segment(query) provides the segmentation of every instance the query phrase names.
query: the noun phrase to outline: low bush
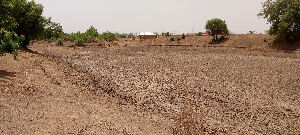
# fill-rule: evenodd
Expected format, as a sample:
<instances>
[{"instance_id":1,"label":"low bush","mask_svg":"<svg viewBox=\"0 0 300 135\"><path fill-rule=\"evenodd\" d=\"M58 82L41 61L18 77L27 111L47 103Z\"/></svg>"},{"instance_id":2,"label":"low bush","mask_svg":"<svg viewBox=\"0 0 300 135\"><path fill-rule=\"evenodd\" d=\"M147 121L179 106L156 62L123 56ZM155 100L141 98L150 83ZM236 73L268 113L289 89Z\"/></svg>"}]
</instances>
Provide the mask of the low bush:
<instances>
[{"instance_id":1,"label":"low bush","mask_svg":"<svg viewBox=\"0 0 300 135\"><path fill-rule=\"evenodd\" d=\"M115 36L117 35L108 31L106 32L105 32L101 34L101 38L102 38L107 41L116 41L119 39Z\"/></svg>"},{"instance_id":2,"label":"low bush","mask_svg":"<svg viewBox=\"0 0 300 135\"><path fill-rule=\"evenodd\" d=\"M202 36L202 32L198 32L200 33L197 33L197 36Z\"/></svg>"},{"instance_id":3,"label":"low bush","mask_svg":"<svg viewBox=\"0 0 300 135\"><path fill-rule=\"evenodd\" d=\"M175 41L175 38L173 37L170 38L171 41Z\"/></svg>"},{"instance_id":4,"label":"low bush","mask_svg":"<svg viewBox=\"0 0 300 135\"><path fill-rule=\"evenodd\" d=\"M54 38L52 37L47 40L49 44L50 43L53 42Z\"/></svg>"},{"instance_id":5,"label":"low bush","mask_svg":"<svg viewBox=\"0 0 300 135\"><path fill-rule=\"evenodd\" d=\"M179 37L177 37L177 41L180 41L182 39Z\"/></svg>"},{"instance_id":6,"label":"low bush","mask_svg":"<svg viewBox=\"0 0 300 135\"><path fill-rule=\"evenodd\" d=\"M63 45L63 40L60 38L58 38L56 42L56 45L61 46Z\"/></svg>"},{"instance_id":7,"label":"low bush","mask_svg":"<svg viewBox=\"0 0 300 135\"><path fill-rule=\"evenodd\" d=\"M84 40L81 38L76 38L74 41L76 45L80 45L84 43Z\"/></svg>"},{"instance_id":8,"label":"low bush","mask_svg":"<svg viewBox=\"0 0 300 135\"><path fill-rule=\"evenodd\" d=\"M184 39L185 39L186 35L185 37L185 34L182 34L181 38Z\"/></svg>"}]
</instances>

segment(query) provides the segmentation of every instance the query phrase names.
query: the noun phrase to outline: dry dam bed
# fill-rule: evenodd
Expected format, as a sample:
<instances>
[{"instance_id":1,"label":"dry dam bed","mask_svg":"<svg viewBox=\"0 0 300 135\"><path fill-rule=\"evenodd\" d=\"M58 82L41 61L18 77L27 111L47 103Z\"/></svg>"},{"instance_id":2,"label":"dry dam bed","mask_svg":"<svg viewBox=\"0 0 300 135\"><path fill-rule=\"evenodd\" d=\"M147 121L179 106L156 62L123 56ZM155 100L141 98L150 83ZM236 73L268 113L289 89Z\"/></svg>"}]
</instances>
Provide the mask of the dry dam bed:
<instances>
[{"instance_id":1,"label":"dry dam bed","mask_svg":"<svg viewBox=\"0 0 300 135\"><path fill-rule=\"evenodd\" d=\"M91 76L96 77L96 88L94 89L100 93L105 92L111 95L122 99L131 104L136 105L138 109L167 117L171 120L175 119L181 108L188 105L197 113L205 111L205 116L200 119L205 119L204 127L207 127L207 132L222 132L227 133L238 132L246 132L287 133L299 133L300 125L299 111L300 99L299 95L300 85L299 59L287 56L280 56L280 53L267 56L263 53L250 52L244 49L234 50L234 48L226 49L212 49L161 47L129 47L127 48L110 48L99 50L87 50L63 59L79 69L89 72Z\"/></svg>"},{"instance_id":2,"label":"dry dam bed","mask_svg":"<svg viewBox=\"0 0 300 135\"><path fill-rule=\"evenodd\" d=\"M106 96L116 100L122 106L132 106L135 112L165 120L165 126L172 129L178 125L178 118L186 109L190 110L190 115L196 120L201 122L196 122L196 127L201 127L204 132L208 134L260 134L264 133L273 134L299 134L300 132L300 60L300 54L286 53L273 51L252 51L244 48L220 47L216 48L212 47L183 47L161 46L132 46L123 47L109 47L105 48L92 46L75 48L69 47L48 47L43 48L38 46L33 49L42 54L47 54L47 57L60 64L66 65L67 69L61 69L65 77L62 80L68 81L83 91L91 92L99 97ZM133 130L131 134L137 134Z\"/></svg>"}]
</instances>

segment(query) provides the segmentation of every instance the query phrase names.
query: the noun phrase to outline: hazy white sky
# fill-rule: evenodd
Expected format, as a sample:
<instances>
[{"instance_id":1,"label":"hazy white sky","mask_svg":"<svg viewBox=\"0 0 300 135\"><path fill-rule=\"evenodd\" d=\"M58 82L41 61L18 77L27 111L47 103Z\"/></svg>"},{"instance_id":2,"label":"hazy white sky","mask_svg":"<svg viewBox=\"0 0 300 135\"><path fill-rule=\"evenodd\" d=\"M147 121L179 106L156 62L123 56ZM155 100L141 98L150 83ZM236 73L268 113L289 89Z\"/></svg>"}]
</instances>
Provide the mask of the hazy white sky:
<instances>
[{"instance_id":1,"label":"hazy white sky","mask_svg":"<svg viewBox=\"0 0 300 135\"><path fill-rule=\"evenodd\" d=\"M78 31L85 32L92 24L100 33L107 31L123 33L148 31L151 32L174 32L178 33L199 32L205 32L204 28L207 20L215 18L219 18L226 21L230 31L237 34L240 33L248 33L250 30L262 33L270 26L266 24L266 20L257 18L257 15L262 8L261 3L265 0L35 0L35 2L42 4L44 7L44 11L43 15L46 17L52 17L52 21L57 22L61 24L65 32L69 33Z\"/></svg>"}]
</instances>

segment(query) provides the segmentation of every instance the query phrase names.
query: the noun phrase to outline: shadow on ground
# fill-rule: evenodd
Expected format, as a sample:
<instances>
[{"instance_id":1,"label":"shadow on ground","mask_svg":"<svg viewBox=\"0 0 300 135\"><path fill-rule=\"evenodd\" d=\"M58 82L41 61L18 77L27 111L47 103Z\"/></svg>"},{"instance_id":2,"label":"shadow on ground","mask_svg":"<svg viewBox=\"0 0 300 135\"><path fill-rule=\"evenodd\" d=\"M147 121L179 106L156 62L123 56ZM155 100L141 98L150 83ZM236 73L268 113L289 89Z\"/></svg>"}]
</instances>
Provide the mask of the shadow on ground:
<instances>
[{"instance_id":1,"label":"shadow on ground","mask_svg":"<svg viewBox=\"0 0 300 135\"><path fill-rule=\"evenodd\" d=\"M280 43L276 43L270 46L270 48L275 49L282 51L286 53L292 53L300 49L300 41L293 43L286 43L288 42Z\"/></svg>"},{"instance_id":2,"label":"shadow on ground","mask_svg":"<svg viewBox=\"0 0 300 135\"><path fill-rule=\"evenodd\" d=\"M224 40L218 41L212 41L208 44L214 45L215 44L221 44L229 40L229 37L225 37Z\"/></svg>"},{"instance_id":3,"label":"shadow on ground","mask_svg":"<svg viewBox=\"0 0 300 135\"><path fill-rule=\"evenodd\" d=\"M16 72L8 72L5 70L0 70L0 82L4 82L5 84L6 80L7 79L9 78L7 77L16 77Z\"/></svg>"}]
</instances>

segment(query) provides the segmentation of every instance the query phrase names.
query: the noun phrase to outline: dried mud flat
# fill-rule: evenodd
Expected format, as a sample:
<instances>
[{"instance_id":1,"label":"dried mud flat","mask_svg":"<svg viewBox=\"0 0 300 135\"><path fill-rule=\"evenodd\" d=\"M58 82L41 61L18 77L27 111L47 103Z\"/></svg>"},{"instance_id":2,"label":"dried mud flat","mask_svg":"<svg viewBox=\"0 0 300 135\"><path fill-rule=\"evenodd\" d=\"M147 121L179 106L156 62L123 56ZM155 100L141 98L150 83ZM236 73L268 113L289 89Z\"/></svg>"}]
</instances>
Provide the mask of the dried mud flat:
<instances>
[{"instance_id":1,"label":"dried mud flat","mask_svg":"<svg viewBox=\"0 0 300 135\"><path fill-rule=\"evenodd\" d=\"M31 48L32 52L21 52L18 61L13 61L11 55L0 58L3 69L0 70L1 79L0 112L0 134L190 134L300 134L300 54L296 51L292 53L285 53L272 49L256 50L245 48L227 47L201 47L185 46L187 47L134 45L106 47L94 46L74 47L64 46L60 47L43 44L34 44Z\"/></svg>"}]
</instances>

